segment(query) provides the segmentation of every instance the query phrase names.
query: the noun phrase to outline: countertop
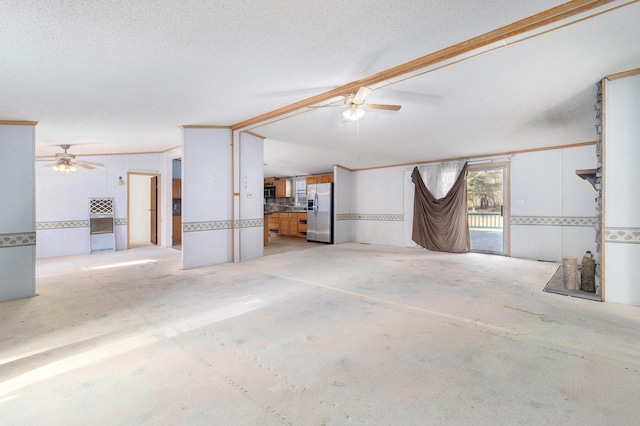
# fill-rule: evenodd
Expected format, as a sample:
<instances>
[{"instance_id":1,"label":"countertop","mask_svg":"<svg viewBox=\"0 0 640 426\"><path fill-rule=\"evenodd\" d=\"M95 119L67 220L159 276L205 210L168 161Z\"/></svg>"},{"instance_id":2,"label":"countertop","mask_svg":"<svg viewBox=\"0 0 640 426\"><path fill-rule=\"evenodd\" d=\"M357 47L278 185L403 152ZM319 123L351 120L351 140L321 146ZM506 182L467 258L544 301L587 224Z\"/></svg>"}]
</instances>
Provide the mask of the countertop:
<instances>
[{"instance_id":1,"label":"countertop","mask_svg":"<svg viewBox=\"0 0 640 426\"><path fill-rule=\"evenodd\" d=\"M264 215L270 215L274 213L307 213L307 210L305 209L294 209L290 210L280 210L268 211L264 211Z\"/></svg>"}]
</instances>

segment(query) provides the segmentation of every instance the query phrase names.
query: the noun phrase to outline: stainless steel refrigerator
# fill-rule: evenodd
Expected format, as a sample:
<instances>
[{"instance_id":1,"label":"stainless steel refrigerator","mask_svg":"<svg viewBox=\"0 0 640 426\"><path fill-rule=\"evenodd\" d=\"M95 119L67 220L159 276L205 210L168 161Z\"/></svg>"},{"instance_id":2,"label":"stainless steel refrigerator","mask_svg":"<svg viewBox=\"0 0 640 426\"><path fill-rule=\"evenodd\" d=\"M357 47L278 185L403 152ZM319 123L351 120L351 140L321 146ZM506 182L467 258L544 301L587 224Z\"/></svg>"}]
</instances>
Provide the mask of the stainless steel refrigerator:
<instances>
[{"instance_id":1,"label":"stainless steel refrigerator","mask_svg":"<svg viewBox=\"0 0 640 426\"><path fill-rule=\"evenodd\" d=\"M307 188L308 205L307 212L307 241L313 241L331 243L333 242L333 196L332 191L333 187L333 183L323 183L321 184L310 184Z\"/></svg>"}]
</instances>

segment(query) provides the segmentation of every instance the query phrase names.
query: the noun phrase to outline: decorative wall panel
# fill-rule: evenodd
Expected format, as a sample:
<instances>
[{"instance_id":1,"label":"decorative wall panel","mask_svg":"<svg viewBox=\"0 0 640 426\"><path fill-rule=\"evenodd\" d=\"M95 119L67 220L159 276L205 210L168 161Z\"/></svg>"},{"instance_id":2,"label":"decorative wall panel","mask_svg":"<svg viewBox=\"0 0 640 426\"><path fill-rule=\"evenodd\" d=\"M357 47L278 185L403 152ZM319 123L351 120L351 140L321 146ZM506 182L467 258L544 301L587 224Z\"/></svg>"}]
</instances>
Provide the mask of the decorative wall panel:
<instances>
[{"instance_id":1,"label":"decorative wall panel","mask_svg":"<svg viewBox=\"0 0 640 426\"><path fill-rule=\"evenodd\" d=\"M640 244L640 228L605 228L605 242L610 243L619 243L636 244Z\"/></svg>"},{"instance_id":2,"label":"decorative wall panel","mask_svg":"<svg viewBox=\"0 0 640 426\"><path fill-rule=\"evenodd\" d=\"M20 233L0 234L0 248L11 247L25 246L36 245L36 232L28 232L26 233Z\"/></svg>"},{"instance_id":3,"label":"decorative wall panel","mask_svg":"<svg viewBox=\"0 0 640 426\"><path fill-rule=\"evenodd\" d=\"M89 220L68 220L66 221L38 222L36 224L36 230L64 229L67 228L76 228L89 227ZM127 218L115 218L115 225L118 226L127 225Z\"/></svg>"},{"instance_id":4,"label":"decorative wall panel","mask_svg":"<svg viewBox=\"0 0 640 426\"><path fill-rule=\"evenodd\" d=\"M340 221L345 220L355 220L378 221L404 221L404 214L364 214L348 213L336 215L336 220Z\"/></svg>"},{"instance_id":5,"label":"decorative wall panel","mask_svg":"<svg viewBox=\"0 0 640 426\"><path fill-rule=\"evenodd\" d=\"M229 220L224 221L198 222L183 223L183 232L190 232L205 231L218 230L231 229L232 227L233 221ZM244 228L259 227L263 226L264 218L259 218L255 219L243 219L236 222L236 228Z\"/></svg>"},{"instance_id":6,"label":"decorative wall panel","mask_svg":"<svg viewBox=\"0 0 640 426\"><path fill-rule=\"evenodd\" d=\"M89 220L70 220L66 221L39 222L36 223L36 230L57 229L72 228L89 227Z\"/></svg>"},{"instance_id":7,"label":"decorative wall panel","mask_svg":"<svg viewBox=\"0 0 640 426\"><path fill-rule=\"evenodd\" d=\"M539 216L511 216L510 221L510 225L533 225L556 226L568 226L591 227L595 227L596 219L592 217L561 217Z\"/></svg>"}]
</instances>

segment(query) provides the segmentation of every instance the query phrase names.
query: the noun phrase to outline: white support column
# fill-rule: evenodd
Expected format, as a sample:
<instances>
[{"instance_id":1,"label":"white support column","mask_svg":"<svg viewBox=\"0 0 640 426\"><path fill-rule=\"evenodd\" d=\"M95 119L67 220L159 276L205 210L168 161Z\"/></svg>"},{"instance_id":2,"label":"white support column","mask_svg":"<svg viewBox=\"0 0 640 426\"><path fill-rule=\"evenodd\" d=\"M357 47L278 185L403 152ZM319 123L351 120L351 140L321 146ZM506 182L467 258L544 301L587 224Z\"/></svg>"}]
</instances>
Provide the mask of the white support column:
<instances>
[{"instance_id":1,"label":"white support column","mask_svg":"<svg viewBox=\"0 0 640 426\"><path fill-rule=\"evenodd\" d=\"M183 126L182 189L182 269L189 269L223 263L232 261L233 236L231 231L233 218L232 211L232 158L231 129L217 126Z\"/></svg>"},{"instance_id":2,"label":"white support column","mask_svg":"<svg viewBox=\"0 0 640 426\"><path fill-rule=\"evenodd\" d=\"M35 128L36 122L22 122L0 121L0 197L2 208L0 208L0 302L35 296L36 292L35 263L36 234L35 229Z\"/></svg>"},{"instance_id":3,"label":"white support column","mask_svg":"<svg viewBox=\"0 0 640 426\"><path fill-rule=\"evenodd\" d=\"M263 215L264 211L263 200L264 171L263 152L263 137L252 133L241 132L236 142L237 148L236 166L238 187L238 206L236 226L239 238L236 245L238 254L235 258L236 261L242 261L262 256L264 247L264 227Z\"/></svg>"},{"instance_id":4,"label":"white support column","mask_svg":"<svg viewBox=\"0 0 640 426\"><path fill-rule=\"evenodd\" d=\"M603 301L640 306L640 280L638 276L638 265L640 261L640 201L637 186L640 179L640 169L637 164L640 157L640 123L637 118L640 107L640 69L635 74L631 73L620 78L605 79L603 90L603 159L603 214L604 224L602 268L603 288Z\"/></svg>"},{"instance_id":5,"label":"white support column","mask_svg":"<svg viewBox=\"0 0 640 426\"><path fill-rule=\"evenodd\" d=\"M354 211L351 204L353 197L352 192L352 177L353 173L349 170L343 167L334 165L334 198L335 202L334 209L334 233L333 240L335 244L347 243L353 241L351 216Z\"/></svg>"}]
</instances>

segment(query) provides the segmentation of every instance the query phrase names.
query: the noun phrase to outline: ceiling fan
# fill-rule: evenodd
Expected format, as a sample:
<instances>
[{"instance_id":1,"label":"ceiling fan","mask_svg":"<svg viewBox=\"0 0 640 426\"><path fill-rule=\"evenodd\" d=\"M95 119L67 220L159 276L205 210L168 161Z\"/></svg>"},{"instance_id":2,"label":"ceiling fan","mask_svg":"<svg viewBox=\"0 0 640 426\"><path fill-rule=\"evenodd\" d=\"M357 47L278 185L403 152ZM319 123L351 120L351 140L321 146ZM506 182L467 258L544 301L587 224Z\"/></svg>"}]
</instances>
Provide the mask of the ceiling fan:
<instances>
[{"instance_id":1,"label":"ceiling fan","mask_svg":"<svg viewBox=\"0 0 640 426\"><path fill-rule=\"evenodd\" d=\"M365 115L365 109L371 109L397 111L402 107L398 105L370 104L365 103L365 99L372 91L372 89L362 86L357 92L353 92L347 95L344 100L344 104L348 109L343 112L343 122L358 120Z\"/></svg>"},{"instance_id":2,"label":"ceiling fan","mask_svg":"<svg viewBox=\"0 0 640 426\"><path fill-rule=\"evenodd\" d=\"M98 167L104 167L103 164L84 161L76 160L76 156L67 152L70 147L68 144L59 145L65 152L55 154L56 160L54 163L45 164L46 167L52 167L56 171L58 171L64 174L77 171L76 166L90 170L92 170Z\"/></svg>"},{"instance_id":3,"label":"ceiling fan","mask_svg":"<svg viewBox=\"0 0 640 426\"><path fill-rule=\"evenodd\" d=\"M401 105L369 104L365 103L365 99L373 90L362 85L357 92L353 92L346 95L342 105L329 105L311 106L308 108L341 107L348 107L343 113L343 122L355 121L361 118L365 115L365 109L371 109L397 111L401 109Z\"/></svg>"}]
</instances>

